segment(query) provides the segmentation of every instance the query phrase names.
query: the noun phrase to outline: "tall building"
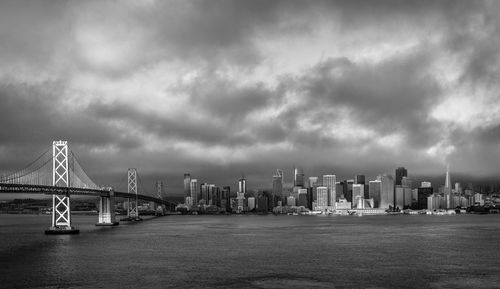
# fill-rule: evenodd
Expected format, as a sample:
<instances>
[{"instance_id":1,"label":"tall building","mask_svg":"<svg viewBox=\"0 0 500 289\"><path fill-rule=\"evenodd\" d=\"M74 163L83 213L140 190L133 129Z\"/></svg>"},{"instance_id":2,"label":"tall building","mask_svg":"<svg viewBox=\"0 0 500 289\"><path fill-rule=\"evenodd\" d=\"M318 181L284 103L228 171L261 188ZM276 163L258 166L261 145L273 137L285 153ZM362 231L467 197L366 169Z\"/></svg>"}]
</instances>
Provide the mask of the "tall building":
<instances>
[{"instance_id":1,"label":"tall building","mask_svg":"<svg viewBox=\"0 0 500 289\"><path fill-rule=\"evenodd\" d=\"M383 174L378 177L381 182L380 201L379 207L381 208L388 209L390 205L391 206L394 207L394 180L392 176L385 174Z\"/></svg>"},{"instance_id":2,"label":"tall building","mask_svg":"<svg viewBox=\"0 0 500 289\"><path fill-rule=\"evenodd\" d=\"M230 212L231 210L230 192L230 187L228 186L224 186L222 192L222 198L224 201L225 206L220 206L225 208L227 212Z\"/></svg>"},{"instance_id":3,"label":"tall building","mask_svg":"<svg viewBox=\"0 0 500 289\"><path fill-rule=\"evenodd\" d=\"M209 197L209 184L207 183L202 183L200 186L201 199L203 199L204 200L206 205L208 205Z\"/></svg>"},{"instance_id":4,"label":"tall building","mask_svg":"<svg viewBox=\"0 0 500 289\"><path fill-rule=\"evenodd\" d=\"M302 170L297 168L294 168L294 187L304 187L304 174Z\"/></svg>"},{"instance_id":5,"label":"tall building","mask_svg":"<svg viewBox=\"0 0 500 289\"><path fill-rule=\"evenodd\" d=\"M197 206L198 204L198 196L199 192L198 191L198 184L197 179L191 179L190 182L190 194L193 206Z\"/></svg>"},{"instance_id":6,"label":"tall building","mask_svg":"<svg viewBox=\"0 0 500 289\"><path fill-rule=\"evenodd\" d=\"M297 202L297 206L301 206L306 207L308 206L308 202L307 195L308 189L299 189L298 194Z\"/></svg>"},{"instance_id":7,"label":"tall building","mask_svg":"<svg viewBox=\"0 0 500 289\"><path fill-rule=\"evenodd\" d=\"M184 173L184 198L190 196L190 185L191 177L189 173Z\"/></svg>"},{"instance_id":8,"label":"tall building","mask_svg":"<svg viewBox=\"0 0 500 289\"><path fill-rule=\"evenodd\" d=\"M369 198L373 199L374 201L374 206L375 208L379 208L380 207L381 197L381 182L380 180L377 180L373 181L369 181Z\"/></svg>"},{"instance_id":9,"label":"tall building","mask_svg":"<svg viewBox=\"0 0 500 289\"><path fill-rule=\"evenodd\" d=\"M451 191L451 182L449 170L449 165L448 163L446 172L445 187L446 189L450 189Z\"/></svg>"},{"instance_id":10,"label":"tall building","mask_svg":"<svg viewBox=\"0 0 500 289\"><path fill-rule=\"evenodd\" d=\"M344 183L342 182L336 182L336 201L337 203L340 198L344 198Z\"/></svg>"},{"instance_id":11,"label":"tall building","mask_svg":"<svg viewBox=\"0 0 500 289\"><path fill-rule=\"evenodd\" d=\"M346 198L347 202L351 202L353 201L352 194L352 190L354 182L354 180L352 179L348 180L346 180L344 181L345 185L344 196Z\"/></svg>"},{"instance_id":12,"label":"tall building","mask_svg":"<svg viewBox=\"0 0 500 289\"><path fill-rule=\"evenodd\" d=\"M418 192L417 209L423 210L421 209L427 209L428 201L428 197L432 195L433 193L433 188L431 187L420 187L418 188Z\"/></svg>"},{"instance_id":13,"label":"tall building","mask_svg":"<svg viewBox=\"0 0 500 289\"><path fill-rule=\"evenodd\" d=\"M364 184L353 184L353 190L352 197L354 201L353 203L355 203L356 199L359 198L364 198Z\"/></svg>"},{"instance_id":14,"label":"tall building","mask_svg":"<svg viewBox=\"0 0 500 289\"><path fill-rule=\"evenodd\" d=\"M322 181L322 185L328 189L328 206L335 206L336 198L336 175L323 175Z\"/></svg>"},{"instance_id":15,"label":"tall building","mask_svg":"<svg viewBox=\"0 0 500 289\"><path fill-rule=\"evenodd\" d=\"M283 192L283 171L277 168L275 176L274 174L273 177L273 181L272 200L272 206L274 207L276 206L275 201L278 196L281 197Z\"/></svg>"},{"instance_id":16,"label":"tall building","mask_svg":"<svg viewBox=\"0 0 500 289\"><path fill-rule=\"evenodd\" d=\"M407 177L407 169L403 167L398 167L395 172L396 179L395 180L395 185L397 185L401 186L402 184L402 179L403 177Z\"/></svg>"},{"instance_id":17,"label":"tall building","mask_svg":"<svg viewBox=\"0 0 500 289\"><path fill-rule=\"evenodd\" d=\"M328 206L328 188L324 186L319 186L321 187L317 187L317 198L316 207L320 210L326 209Z\"/></svg>"},{"instance_id":18,"label":"tall building","mask_svg":"<svg viewBox=\"0 0 500 289\"><path fill-rule=\"evenodd\" d=\"M246 192L246 180L244 176L243 177L239 179L238 186L239 190L237 190L241 193L245 194Z\"/></svg>"},{"instance_id":19,"label":"tall building","mask_svg":"<svg viewBox=\"0 0 500 289\"><path fill-rule=\"evenodd\" d=\"M363 175L355 175L354 182L354 184L363 184L364 186L365 182L365 176Z\"/></svg>"},{"instance_id":20,"label":"tall building","mask_svg":"<svg viewBox=\"0 0 500 289\"><path fill-rule=\"evenodd\" d=\"M318 181L318 177L312 176L310 177L309 178L309 182L308 186L309 188L313 188L316 183L317 185Z\"/></svg>"}]
</instances>

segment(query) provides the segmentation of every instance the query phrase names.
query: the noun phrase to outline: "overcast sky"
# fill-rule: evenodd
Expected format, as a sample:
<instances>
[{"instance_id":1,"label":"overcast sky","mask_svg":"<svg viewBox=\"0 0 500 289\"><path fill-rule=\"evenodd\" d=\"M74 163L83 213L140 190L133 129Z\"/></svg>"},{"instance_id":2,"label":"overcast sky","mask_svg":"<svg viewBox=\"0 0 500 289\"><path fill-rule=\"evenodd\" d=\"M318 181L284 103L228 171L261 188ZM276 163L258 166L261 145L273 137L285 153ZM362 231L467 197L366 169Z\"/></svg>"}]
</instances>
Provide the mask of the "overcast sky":
<instances>
[{"instance_id":1,"label":"overcast sky","mask_svg":"<svg viewBox=\"0 0 500 289\"><path fill-rule=\"evenodd\" d=\"M129 167L137 168L145 186L152 188L156 178L166 181L170 192L181 192L183 172L189 172L200 181L235 187L238 177L244 173L248 179L249 188L270 187L275 168L286 169L285 181L291 181L291 168L295 165L303 168L306 175L335 174L344 179L361 172L371 177L403 165L414 175L444 175L446 163L450 163L452 173L490 178L498 175L500 168L500 52L500 1L240 1L0 1L0 157L3 171L14 171L23 167L47 149L55 139L67 140L89 175L98 183L126 188L126 172Z\"/></svg>"}]
</instances>

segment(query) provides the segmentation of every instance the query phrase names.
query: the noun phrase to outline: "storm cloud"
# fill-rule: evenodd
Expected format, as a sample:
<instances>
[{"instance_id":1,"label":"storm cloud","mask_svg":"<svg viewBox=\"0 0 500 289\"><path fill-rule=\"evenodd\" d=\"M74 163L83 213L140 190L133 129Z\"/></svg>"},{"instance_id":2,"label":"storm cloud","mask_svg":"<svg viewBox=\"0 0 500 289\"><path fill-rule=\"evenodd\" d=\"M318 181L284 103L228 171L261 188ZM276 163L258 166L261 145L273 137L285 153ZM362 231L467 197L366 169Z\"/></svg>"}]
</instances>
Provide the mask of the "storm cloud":
<instances>
[{"instance_id":1,"label":"storm cloud","mask_svg":"<svg viewBox=\"0 0 500 289\"><path fill-rule=\"evenodd\" d=\"M180 194L183 173L189 172L200 181L235 186L238 177L245 173L251 188L269 188L275 168L290 170L293 165L304 168L306 175L337 174L339 179L350 178L357 172L372 177L404 165L412 175L431 176L442 174L448 162L454 172L479 179L497 176L500 157L500 105L499 86L500 5L493 1L151 1L1 1L0 6L0 124L0 155L3 173L20 169L50 146L52 140L67 140L89 174L97 183L123 187L127 168L137 167L146 184L163 179L172 194Z\"/></svg>"}]
</instances>

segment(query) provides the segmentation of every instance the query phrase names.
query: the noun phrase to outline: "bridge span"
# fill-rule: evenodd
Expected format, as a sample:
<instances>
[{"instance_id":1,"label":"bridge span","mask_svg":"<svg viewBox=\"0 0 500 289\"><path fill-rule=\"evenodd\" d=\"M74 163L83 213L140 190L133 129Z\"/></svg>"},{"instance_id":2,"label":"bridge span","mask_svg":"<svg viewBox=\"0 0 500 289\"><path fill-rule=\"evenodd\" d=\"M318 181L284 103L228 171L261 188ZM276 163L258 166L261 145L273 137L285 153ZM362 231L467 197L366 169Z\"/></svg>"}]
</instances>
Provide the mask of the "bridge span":
<instances>
[{"instance_id":1,"label":"bridge span","mask_svg":"<svg viewBox=\"0 0 500 289\"><path fill-rule=\"evenodd\" d=\"M48 234L76 234L80 231L71 225L71 217L70 196L78 195L99 197L99 216L97 226L111 226L118 225L115 215L115 198L124 198L128 200L127 217L121 220L128 221L142 220L139 215L138 200L152 202L164 209L174 204L159 197L138 193L137 186L138 175L135 168L128 168L128 188L127 192L114 191L112 187L104 187L96 185L88 176L78 162L73 152L69 148L66 141L54 141L52 145L52 154L48 150L22 170L9 174L0 177L0 193L23 193L52 195L53 202L51 227L44 232Z\"/></svg>"}]
</instances>

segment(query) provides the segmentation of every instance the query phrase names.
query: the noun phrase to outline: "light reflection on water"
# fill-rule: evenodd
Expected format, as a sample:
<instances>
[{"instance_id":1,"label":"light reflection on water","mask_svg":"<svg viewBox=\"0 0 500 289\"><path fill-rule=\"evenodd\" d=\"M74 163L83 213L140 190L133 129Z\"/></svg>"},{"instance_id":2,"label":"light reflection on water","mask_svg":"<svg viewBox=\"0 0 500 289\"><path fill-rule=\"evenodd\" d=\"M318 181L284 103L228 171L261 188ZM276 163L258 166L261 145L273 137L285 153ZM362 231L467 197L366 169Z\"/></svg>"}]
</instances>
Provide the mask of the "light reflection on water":
<instances>
[{"instance_id":1,"label":"light reflection on water","mask_svg":"<svg viewBox=\"0 0 500 289\"><path fill-rule=\"evenodd\" d=\"M335 217L293 216L170 216L129 224L123 223L117 227L94 227L97 216L73 216L74 223L81 231L80 235L46 236L42 232L50 224L50 216L16 215L0 215L0 288L177 288L181 287L202 288L346 288L354 287L373 288L472 288L500 288L500 245L500 215L418 216L351 216Z\"/></svg>"}]
</instances>

